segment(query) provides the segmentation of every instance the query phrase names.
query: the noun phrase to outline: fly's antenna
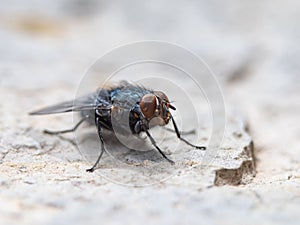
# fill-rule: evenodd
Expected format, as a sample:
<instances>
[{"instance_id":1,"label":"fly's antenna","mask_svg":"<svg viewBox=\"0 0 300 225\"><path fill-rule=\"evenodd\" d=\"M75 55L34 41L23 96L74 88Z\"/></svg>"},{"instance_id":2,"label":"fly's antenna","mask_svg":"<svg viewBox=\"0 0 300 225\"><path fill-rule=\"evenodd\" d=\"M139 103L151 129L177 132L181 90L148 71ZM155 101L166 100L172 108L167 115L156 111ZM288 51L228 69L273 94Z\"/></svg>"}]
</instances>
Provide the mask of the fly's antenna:
<instances>
[{"instance_id":1,"label":"fly's antenna","mask_svg":"<svg viewBox=\"0 0 300 225\"><path fill-rule=\"evenodd\" d=\"M169 104L169 108L170 108L175 111L176 109L173 105Z\"/></svg>"},{"instance_id":2,"label":"fly's antenna","mask_svg":"<svg viewBox=\"0 0 300 225\"><path fill-rule=\"evenodd\" d=\"M175 108L174 106L170 104L170 102L163 100L162 100L169 108L175 111L176 110L176 106Z\"/></svg>"},{"instance_id":3,"label":"fly's antenna","mask_svg":"<svg viewBox=\"0 0 300 225\"><path fill-rule=\"evenodd\" d=\"M169 108L175 111L176 110L176 106L175 108L171 103L175 102L174 101L170 101L168 102L164 101L167 105L168 103Z\"/></svg>"}]
</instances>

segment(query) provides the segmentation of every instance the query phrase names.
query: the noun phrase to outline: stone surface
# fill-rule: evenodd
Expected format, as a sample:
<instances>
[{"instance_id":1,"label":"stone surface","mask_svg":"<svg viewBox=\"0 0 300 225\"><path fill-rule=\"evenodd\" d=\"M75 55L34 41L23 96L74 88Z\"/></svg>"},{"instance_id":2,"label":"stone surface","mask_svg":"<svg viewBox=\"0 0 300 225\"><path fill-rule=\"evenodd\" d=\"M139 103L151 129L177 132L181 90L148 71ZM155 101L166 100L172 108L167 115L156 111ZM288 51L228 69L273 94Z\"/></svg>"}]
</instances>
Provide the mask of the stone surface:
<instances>
[{"instance_id":1,"label":"stone surface","mask_svg":"<svg viewBox=\"0 0 300 225\"><path fill-rule=\"evenodd\" d=\"M177 224L298 224L300 203L299 112L299 36L299 1L256 1L242 2L234 0L228 2L210 1L191 1L188 5L184 0L177 3L170 1L142 3L135 1L131 3L87 0L68 1L22 1L3 0L0 9L0 169L0 224L99 224L136 224L140 223ZM170 178L147 187L130 187L117 184L100 176L99 172L91 174L85 172L88 164L78 152L74 144L72 135L54 136L43 134L42 129L63 129L72 125L72 117L66 115L31 118L26 113L39 107L73 98L85 70L96 57L121 44L142 39L156 39L174 42L185 46L204 58L214 71L221 83L225 99L228 120L226 137L214 161L209 166L201 164L201 153L184 147L182 152L166 149L167 153L176 160L176 169ZM129 179L137 170L129 172L105 158L101 167L110 177L138 186L140 180ZM128 152L126 159L132 163L138 163L146 157L152 159L139 166L143 168L159 165L163 169L161 174L167 177L170 166L154 154ZM203 139L198 139L196 143L205 143L209 126L204 109L200 129ZM186 124L181 124L186 131L193 122L188 118ZM171 143L177 139L173 137L166 140ZM256 159L254 171L253 151Z\"/></svg>"}]
</instances>

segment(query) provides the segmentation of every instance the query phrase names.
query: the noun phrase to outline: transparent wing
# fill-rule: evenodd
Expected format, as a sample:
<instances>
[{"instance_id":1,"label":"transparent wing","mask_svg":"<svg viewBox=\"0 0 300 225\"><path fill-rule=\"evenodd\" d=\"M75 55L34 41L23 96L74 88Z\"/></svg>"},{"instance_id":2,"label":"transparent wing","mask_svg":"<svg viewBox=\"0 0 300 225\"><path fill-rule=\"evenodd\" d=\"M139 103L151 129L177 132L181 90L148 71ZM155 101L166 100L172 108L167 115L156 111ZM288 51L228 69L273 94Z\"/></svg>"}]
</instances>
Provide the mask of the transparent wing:
<instances>
[{"instance_id":1,"label":"transparent wing","mask_svg":"<svg viewBox=\"0 0 300 225\"><path fill-rule=\"evenodd\" d=\"M110 109L111 105L107 100L107 99L97 93L93 93L88 95L87 95L74 100L75 101L68 101L60 103L40 109L36 111L30 112L29 115L38 115L53 114L69 112L74 111L82 111L100 109Z\"/></svg>"}]
</instances>

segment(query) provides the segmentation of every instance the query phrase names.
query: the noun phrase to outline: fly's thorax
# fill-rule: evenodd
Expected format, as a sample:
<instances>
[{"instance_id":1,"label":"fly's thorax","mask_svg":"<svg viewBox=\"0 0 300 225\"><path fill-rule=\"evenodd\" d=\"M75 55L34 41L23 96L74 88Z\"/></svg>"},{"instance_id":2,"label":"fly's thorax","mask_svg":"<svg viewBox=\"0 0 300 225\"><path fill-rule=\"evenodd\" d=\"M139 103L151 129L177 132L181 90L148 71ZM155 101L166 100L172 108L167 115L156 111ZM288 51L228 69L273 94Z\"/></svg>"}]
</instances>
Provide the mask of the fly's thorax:
<instances>
[{"instance_id":1,"label":"fly's thorax","mask_svg":"<svg viewBox=\"0 0 300 225\"><path fill-rule=\"evenodd\" d=\"M111 109L111 117L112 117L116 120L121 120L122 116L123 110L121 107L117 106L112 106Z\"/></svg>"}]
</instances>

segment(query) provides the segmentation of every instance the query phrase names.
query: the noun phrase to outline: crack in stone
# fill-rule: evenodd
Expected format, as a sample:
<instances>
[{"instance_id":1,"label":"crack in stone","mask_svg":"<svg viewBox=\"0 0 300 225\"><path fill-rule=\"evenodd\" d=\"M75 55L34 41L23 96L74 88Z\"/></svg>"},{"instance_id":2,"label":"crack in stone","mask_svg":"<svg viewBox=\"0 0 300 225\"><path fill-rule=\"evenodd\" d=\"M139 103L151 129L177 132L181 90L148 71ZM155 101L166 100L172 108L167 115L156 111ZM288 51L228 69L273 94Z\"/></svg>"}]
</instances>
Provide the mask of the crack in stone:
<instances>
[{"instance_id":1,"label":"crack in stone","mask_svg":"<svg viewBox=\"0 0 300 225\"><path fill-rule=\"evenodd\" d=\"M243 161L240 166L240 167L233 169L221 168L223 169L216 170L214 185L218 186L229 185L233 185L246 184L251 182L255 176L256 174L256 169L254 153L254 146L253 141L250 141L248 145L244 147L244 152L243 152L247 157L248 155L248 159Z\"/></svg>"}]
</instances>

